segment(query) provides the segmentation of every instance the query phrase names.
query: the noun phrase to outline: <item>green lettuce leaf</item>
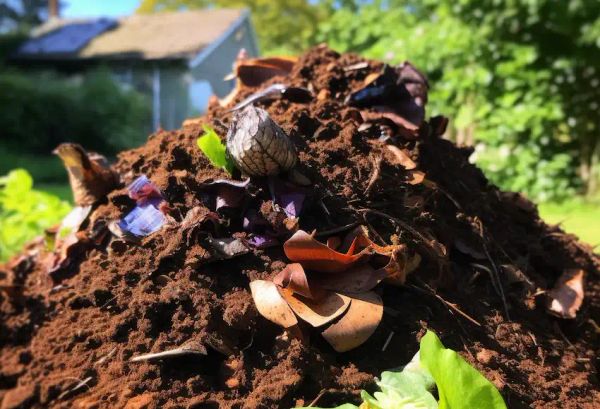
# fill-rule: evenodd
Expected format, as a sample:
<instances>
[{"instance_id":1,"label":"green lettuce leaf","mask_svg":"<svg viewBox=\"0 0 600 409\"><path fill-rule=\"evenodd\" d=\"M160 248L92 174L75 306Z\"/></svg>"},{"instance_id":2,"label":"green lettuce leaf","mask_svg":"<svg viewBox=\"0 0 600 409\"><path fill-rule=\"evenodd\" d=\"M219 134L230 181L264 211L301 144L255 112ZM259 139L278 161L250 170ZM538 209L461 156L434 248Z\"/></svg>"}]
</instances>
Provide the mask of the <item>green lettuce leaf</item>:
<instances>
[{"instance_id":1,"label":"green lettuce leaf","mask_svg":"<svg viewBox=\"0 0 600 409\"><path fill-rule=\"evenodd\" d=\"M498 409L506 409L506 405L501 395L491 382L470 365L455 351L445 348L435 333L428 331L421 340L420 347L420 361L422 366L427 369L435 381L439 396L439 409L466 409L475 408Z\"/></svg>"},{"instance_id":2,"label":"green lettuce leaf","mask_svg":"<svg viewBox=\"0 0 600 409\"><path fill-rule=\"evenodd\" d=\"M382 392L375 392L372 396L364 390L361 395L368 409L438 409L437 401L429 391L434 388L435 383L428 371L421 366L419 352L417 352L409 364L407 364L401 372L391 371L386 371L382 373L381 378L377 383Z\"/></svg>"},{"instance_id":3,"label":"green lettuce leaf","mask_svg":"<svg viewBox=\"0 0 600 409\"><path fill-rule=\"evenodd\" d=\"M205 133L197 139L197 145L209 160L213 166L224 169L231 174L233 172L234 166L232 161L227 155L225 146L221 141L219 137L213 129L206 125L202 125Z\"/></svg>"}]
</instances>

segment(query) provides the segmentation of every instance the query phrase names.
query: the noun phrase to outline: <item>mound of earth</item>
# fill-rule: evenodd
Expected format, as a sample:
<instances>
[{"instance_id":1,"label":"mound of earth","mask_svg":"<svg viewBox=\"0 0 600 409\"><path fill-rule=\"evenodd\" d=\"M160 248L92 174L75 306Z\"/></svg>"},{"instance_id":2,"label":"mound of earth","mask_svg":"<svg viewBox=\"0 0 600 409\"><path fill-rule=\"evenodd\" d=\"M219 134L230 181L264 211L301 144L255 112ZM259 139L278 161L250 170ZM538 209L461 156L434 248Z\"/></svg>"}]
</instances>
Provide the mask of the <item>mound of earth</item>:
<instances>
[{"instance_id":1,"label":"mound of earth","mask_svg":"<svg viewBox=\"0 0 600 409\"><path fill-rule=\"evenodd\" d=\"M95 203L77 235L88 239L85 248L69 253L67 262L49 271L47 260L51 252L40 238L0 269L0 408L287 408L315 403L324 407L359 400L360 389L374 390L373 379L384 370L406 365L418 348L418 341L428 328L436 332L447 347L455 349L499 388L510 408L592 408L600 402L598 367L600 301L599 258L577 238L541 221L535 205L518 194L502 192L467 160L472 151L442 138L445 122L441 116L419 121L416 131L384 121L365 123L365 108L350 107L345 100L382 70L383 64L318 46L299 58L287 76L273 78L257 87L242 86L226 107L213 100L207 114L179 130L155 132L144 146L121 153L112 168L121 178L117 186ZM382 283L375 288L385 305L382 322L364 345L339 354L315 331L305 327L311 339L299 340L258 314L249 289L251 280L272 278L289 263L281 245L258 248L232 258L220 257L205 242L207 230L215 238L248 238L242 222L243 208L219 209L218 218L187 225L181 222L192 208L199 214L215 214L214 203L207 199L206 181L231 177L210 164L195 142L208 124L224 139L232 114L227 110L260 88L278 82L309 89L315 97L302 104L281 98L258 102L291 138L299 155L298 170L310 180L304 205L296 226L285 225L264 181L255 179L250 204L274 230L289 229L315 230L323 239L364 224L378 244L400 242L421 256L421 262L401 287ZM144 174L161 190L171 219L158 231L135 242L101 231L110 221L122 218L135 204L125 187ZM574 319L557 318L547 312L547 293L566 271L584 271L585 298ZM183 345L196 345L207 353L132 363L131 357L168 350ZM409 158L391 154L390 145L400 148Z\"/></svg>"}]
</instances>

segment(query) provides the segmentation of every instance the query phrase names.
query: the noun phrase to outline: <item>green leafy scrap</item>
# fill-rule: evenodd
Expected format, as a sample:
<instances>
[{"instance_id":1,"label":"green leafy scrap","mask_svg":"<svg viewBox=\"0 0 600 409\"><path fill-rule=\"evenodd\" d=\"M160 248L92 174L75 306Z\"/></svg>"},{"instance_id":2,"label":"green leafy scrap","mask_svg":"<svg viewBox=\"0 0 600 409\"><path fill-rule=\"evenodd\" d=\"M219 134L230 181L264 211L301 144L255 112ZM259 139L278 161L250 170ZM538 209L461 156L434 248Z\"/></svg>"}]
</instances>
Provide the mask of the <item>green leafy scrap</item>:
<instances>
[{"instance_id":1,"label":"green leafy scrap","mask_svg":"<svg viewBox=\"0 0 600 409\"><path fill-rule=\"evenodd\" d=\"M203 124L204 134L197 139L197 145L209 160L213 166L225 169L228 173L232 174L234 167L233 163L226 153L226 148L213 128Z\"/></svg>"},{"instance_id":2,"label":"green leafy scrap","mask_svg":"<svg viewBox=\"0 0 600 409\"><path fill-rule=\"evenodd\" d=\"M486 378L470 365L455 351L445 348L435 333L428 331L421 340L420 347L420 361L422 366L427 369L435 381L439 396L439 409L481 408L496 409L506 409L506 405L498 390Z\"/></svg>"},{"instance_id":3,"label":"green leafy scrap","mask_svg":"<svg viewBox=\"0 0 600 409\"><path fill-rule=\"evenodd\" d=\"M434 388L435 382L427 370L422 367L420 361L419 352L417 352L409 364L400 372L386 371L382 373L381 378L377 383L382 392L375 392L372 396L364 390L360 395L366 403L369 409L387 409L391 408L414 409L434 409L438 408L438 403L430 391Z\"/></svg>"},{"instance_id":4,"label":"green leafy scrap","mask_svg":"<svg viewBox=\"0 0 600 409\"><path fill-rule=\"evenodd\" d=\"M402 371L386 371L382 373L380 380L376 382L380 389L372 395L362 390L361 397L363 401L359 408L351 404L344 404L333 409L470 409L475 408L498 409L506 409L506 405L497 389L482 375L465 361L455 351L445 348L437 336L429 330L421 340L420 349ZM434 396L433 392L436 388L439 396L439 402Z\"/></svg>"}]
</instances>

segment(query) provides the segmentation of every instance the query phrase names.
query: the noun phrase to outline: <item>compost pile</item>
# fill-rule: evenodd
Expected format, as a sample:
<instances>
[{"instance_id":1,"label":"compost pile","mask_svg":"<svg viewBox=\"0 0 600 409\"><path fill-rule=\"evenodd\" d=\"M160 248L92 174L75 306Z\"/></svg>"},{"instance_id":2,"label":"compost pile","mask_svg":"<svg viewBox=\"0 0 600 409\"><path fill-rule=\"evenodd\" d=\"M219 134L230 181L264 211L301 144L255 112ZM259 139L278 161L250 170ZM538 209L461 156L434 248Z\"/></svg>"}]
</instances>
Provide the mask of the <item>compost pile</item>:
<instances>
[{"instance_id":1,"label":"compost pile","mask_svg":"<svg viewBox=\"0 0 600 409\"><path fill-rule=\"evenodd\" d=\"M227 101L212 101L206 116L187 122L181 130L155 132L142 147L121 153L110 169L95 160L84 165L88 186L76 186L83 178L72 158L87 155L77 146L64 145L57 151L69 169L82 214L73 234L50 231L0 269L0 407L129 408L279 408L359 402L358 391L373 388L373 379L384 370L407 364L426 330L431 329L497 386L510 407L592 408L600 399L598 361L600 302L599 261L588 246L539 218L535 205L518 194L502 192L467 160L473 149L457 146L442 137L448 120L440 116L424 116L428 84L411 64L391 67L320 46L284 67L258 67L264 75L253 82L242 79L251 62L237 64L238 85ZM221 138L246 115L263 115L255 107L262 108L290 139L298 158L273 159L282 168L275 177L233 175L210 163L195 141L211 126ZM338 297L341 303L320 315L302 314L303 307L326 297ZM255 102L232 113L229 109L251 95ZM256 305L274 294L279 305Z\"/></svg>"}]
</instances>

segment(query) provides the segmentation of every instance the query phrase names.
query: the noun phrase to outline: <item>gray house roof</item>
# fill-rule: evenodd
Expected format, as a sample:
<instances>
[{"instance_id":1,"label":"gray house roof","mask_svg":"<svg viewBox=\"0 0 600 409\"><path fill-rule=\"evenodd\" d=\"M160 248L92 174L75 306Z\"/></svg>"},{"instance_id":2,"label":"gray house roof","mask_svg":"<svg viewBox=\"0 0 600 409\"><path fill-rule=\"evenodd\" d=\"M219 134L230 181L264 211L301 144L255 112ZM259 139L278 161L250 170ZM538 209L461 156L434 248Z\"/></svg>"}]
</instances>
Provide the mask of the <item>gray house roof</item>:
<instances>
[{"instance_id":1,"label":"gray house roof","mask_svg":"<svg viewBox=\"0 0 600 409\"><path fill-rule=\"evenodd\" d=\"M186 60L192 65L198 64L211 48L217 47L219 43L234 31L249 17L248 10L228 9L206 9L202 10L160 13L145 15L134 15L116 20L103 18L95 19L54 19L38 27L27 42L22 45L13 58L17 60L72 60Z\"/></svg>"}]
</instances>

